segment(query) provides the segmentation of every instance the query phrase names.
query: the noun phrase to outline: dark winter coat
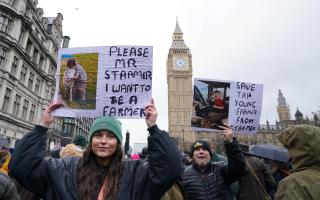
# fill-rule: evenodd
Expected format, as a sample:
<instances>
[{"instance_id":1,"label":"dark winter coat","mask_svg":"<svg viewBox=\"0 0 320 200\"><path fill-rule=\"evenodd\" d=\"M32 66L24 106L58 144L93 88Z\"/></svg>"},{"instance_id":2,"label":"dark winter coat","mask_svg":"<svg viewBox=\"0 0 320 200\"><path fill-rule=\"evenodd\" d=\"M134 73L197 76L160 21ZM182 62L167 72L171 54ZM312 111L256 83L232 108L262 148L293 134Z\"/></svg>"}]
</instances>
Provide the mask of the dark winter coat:
<instances>
[{"instance_id":1,"label":"dark winter coat","mask_svg":"<svg viewBox=\"0 0 320 200\"><path fill-rule=\"evenodd\" d=\"M228 162L227 157L224 157L223 155L216 153L218 152L213 151L212 154L211 161L216 162L222 161L226 163L223 164L227 164ZM231 197L232 199L236 199L236 196L238 192L239 188L239 181L237 181L233 182L230 186L231 192Z\"/></svg>"},{"instance_id":2,"label":"dark winter coat","mask_svg":"<svg viewBox=\"0 0 320 200\"><path fill-rule=\"evenodd\" d=\"M259 158L252 156L245 156L245 158L250 165L251 165L261 184L261 186L260 186L255 177L250 170L250 169L247 164L246 169L246 175L241 178L239 182L240 184L240 188L237 197L238 200L253 200L266 199L263 197L266 197L271 190L275 190L276 188L276 184L271 172L271 171L267 170L266 166L264 164ZM265 188L266 194L261 187L262 186Z\"/></svg>"},{"instance_id":3,"label":"dark winter coat","mask_svg":"<svg viewBox=\"0 0 320 200\"><path fill-rule=\"evenodd\" d=\"M17 191L19 195L22 200L40 200L42 199L38 197L23 187L19 182L14 179L11 181L13 181L16 187Z\"/></svg>"},{"instance_id":4,"label":"dark winter coat","mask_svg":"<svg viewBox=\"0 0 320 200\"><path fill-rule=\"evenodd\" d=\"M225 165L225 162L214 162L210 161L207 165L205 172L201 172L199 168L195 164L186 168L184 173L182 177L182 181L189 200L227 200L231 199L230 192L230 184L239 179L245 172L245 164L242 152L239 147L235 138L234 138L233 142L225 145L226 152L228 159L228 165Z\"/></svg>"},{"instance_id":5,"label":"dark winter coat","mask_svg":"<svg viewBox=\"0 0 320 200\"><path fill-rule=\"evenodd\" d=\"M15 150L14 154L9 166L10 174L31 191L41 197L47 200L75 200L79 199L76 184L77 171L80 158L51 159L45 160L45 154L47 135L47 128L36 126L31 133L27 134L21 141ZM160 130L156 125L148 129L149 133L148 142L149 153L148 162L144 162L140 160L134 161L125 161L122 176L119 183L119 188L118 199L123 200L159 200L162 196L179 177L183 171L182 165L179 159L177 159L180 155L176 146L167 133Z\"/></svg>"},{"instance_id":6,"label":"dark winter coat","mask_svg":"<svg viewBox=\"0 0 320 200\"><path fill-rule=\"evenodd\" d=\"M15 185L11 179L7 175L2 172L0 172L0 199L3 200L20 200L20 198L17 192Z\"/></svg>"}]
</instances>

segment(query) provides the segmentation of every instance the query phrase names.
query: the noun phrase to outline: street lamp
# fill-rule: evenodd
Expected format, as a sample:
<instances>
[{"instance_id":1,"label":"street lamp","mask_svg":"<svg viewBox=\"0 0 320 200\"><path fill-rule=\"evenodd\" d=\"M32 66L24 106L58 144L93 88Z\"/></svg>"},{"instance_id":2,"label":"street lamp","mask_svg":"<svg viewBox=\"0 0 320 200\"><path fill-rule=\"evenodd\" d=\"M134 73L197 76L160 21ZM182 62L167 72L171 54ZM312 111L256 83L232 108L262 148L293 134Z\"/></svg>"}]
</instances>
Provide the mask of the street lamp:
<instances>
[{"instance_id":1,"label":"street lamp","mask_svg":"<svg viewBox=\"0 0 320 200\"><path fill-rule=\"evenodd\" d=\"M126 157L128 154L129 148L130 134L128 130L127 129L126 136L124 149Z\"/></svg>"},{"instance_id":2,"label":"street lamp","mask_svg":"<svg viewBox=\"0 0 320 200\"><path fill-rule=\"evenodd\" d=\"M182 133L183 141L183 150L185 150L185 136L184 129L182 129Z\"/></svg>"}]
</instances>

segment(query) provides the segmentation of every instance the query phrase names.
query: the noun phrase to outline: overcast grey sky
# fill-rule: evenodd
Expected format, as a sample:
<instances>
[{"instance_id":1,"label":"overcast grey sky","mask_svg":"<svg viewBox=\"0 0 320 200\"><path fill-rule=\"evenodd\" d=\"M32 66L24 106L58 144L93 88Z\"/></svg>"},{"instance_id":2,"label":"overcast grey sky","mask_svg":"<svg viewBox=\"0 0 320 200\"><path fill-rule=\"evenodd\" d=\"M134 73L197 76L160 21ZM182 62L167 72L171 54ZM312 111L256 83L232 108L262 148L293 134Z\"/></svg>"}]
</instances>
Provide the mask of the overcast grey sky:
<instances>
[{"instance_id":1,"label":"overcast grey sky","mask_svg":"<svg viewBox=\"0 0 320 200\"><path fill-rule=\"evenodd\" d=\"M45 16L56 16L56 12L61 12L64 18L63 25L64 34L71 37L70 47L125 45L153 45L153 96L159 111L158 124L163 129L168 129L167 114L167 102L166 61L177 17L181 28L184 33L184 38L193 55L193 77L202 78L251 82L264 84L263 104L261 119L262 124L268 119L273 125L278 118L276 111L278 90L281 89L291 109L292 118L297 108L305 115L311 116L311 112L319 109L320 87L319 81L320 71L320 1L316 0L177 0L129 0L105 1L93 0L89 1L81 0L39 0L39 6L44 9ZM147 133L145 124L143 120L123 120L123 133L128 129L131 133L131 144L135 142L146 142Z\"/></svg>"}]
</instances>

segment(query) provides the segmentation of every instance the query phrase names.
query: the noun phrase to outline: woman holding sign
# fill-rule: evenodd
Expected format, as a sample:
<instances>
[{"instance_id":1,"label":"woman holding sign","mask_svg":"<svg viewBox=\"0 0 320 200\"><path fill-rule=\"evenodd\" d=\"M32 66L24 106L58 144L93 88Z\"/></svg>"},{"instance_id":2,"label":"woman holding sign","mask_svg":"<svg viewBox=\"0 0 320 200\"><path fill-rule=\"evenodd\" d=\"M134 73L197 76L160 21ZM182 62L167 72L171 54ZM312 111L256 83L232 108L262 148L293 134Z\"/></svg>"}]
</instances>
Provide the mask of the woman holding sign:
<instances>
[{"instance_id":1,"label":"woman holding sign","mask_svg":"<svg viewBox=\"0 0 320 200\"><path fill-rule=\"evenodd\" d=\"M135 200L146 199L150 200L155 199L159 199L179 177L183 170L180 160L177 159L180 155L176 146L167 133L159 129L156 124L157 112L153 101L145 107L146 117L146 122L150 135L148 138L148 150L149 156L148 162L139 160L133 161L123 161L123 151L121 147L122 136L121 123L117 119L110 117L101 117L95 120L92 125L89 132L89 144L82 158L77 158L73 157L64 159L45 159L45 153L48 127L52 124L54 118L50 113L62 105L62 102L53 102L44 112L40 125L35 126L35 128L21 140L14 153L10 165L10 174L31 191L43 198L49 200L69 200L108 199Z\"/></svg>"}]
</instances>

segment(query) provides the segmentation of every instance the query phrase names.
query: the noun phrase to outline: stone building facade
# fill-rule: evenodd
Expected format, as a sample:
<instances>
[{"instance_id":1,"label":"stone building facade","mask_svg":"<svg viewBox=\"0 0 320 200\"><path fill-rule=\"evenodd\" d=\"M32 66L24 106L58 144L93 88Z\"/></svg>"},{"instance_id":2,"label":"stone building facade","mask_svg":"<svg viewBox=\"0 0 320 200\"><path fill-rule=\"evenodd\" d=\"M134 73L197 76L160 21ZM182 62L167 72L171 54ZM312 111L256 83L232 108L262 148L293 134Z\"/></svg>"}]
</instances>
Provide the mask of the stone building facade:
<instances>
[{"instance_id":1,"label":"stone building facade","mask_svg":"<svg viewBox=\"0 0 320 200\"><path fill-rule=\"evenodd\" d=\"M23 135L31 130L35 124L39 123L42 113L45 108L52 100L55 90L56 59L63 40L62 24L63 18L62 14L58 13L56 17L43 17L44 12L43 9L37 7L38 0L0 0L0 137L6 137L12 148L16 140L23 137ZM82 132L87 132L92 122L92 119L78 119L58 118L49 130L49 135L48 144L53 144L58 142L61 136L75 134L67 131L71 130ZM70 128L70 124L73 124L73 128ZM67 37L68 41L71 38Z\"/></svg>"}]
</instances>

